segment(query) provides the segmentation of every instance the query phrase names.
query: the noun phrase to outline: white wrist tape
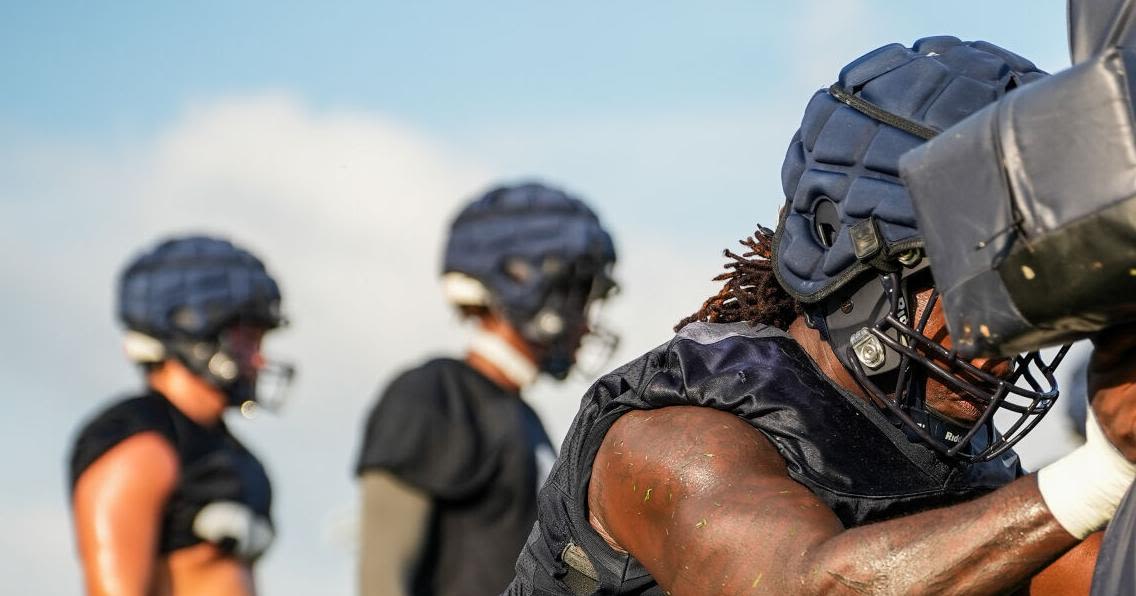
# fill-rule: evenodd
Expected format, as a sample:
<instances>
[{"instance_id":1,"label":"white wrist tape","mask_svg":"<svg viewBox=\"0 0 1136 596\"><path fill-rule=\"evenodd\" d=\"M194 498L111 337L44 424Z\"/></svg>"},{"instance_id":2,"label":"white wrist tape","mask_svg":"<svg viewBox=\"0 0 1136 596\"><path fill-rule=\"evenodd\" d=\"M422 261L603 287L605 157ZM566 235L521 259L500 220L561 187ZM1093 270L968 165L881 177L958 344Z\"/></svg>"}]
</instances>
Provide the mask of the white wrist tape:
<instances>
[{"instance_id":1,"label":"white wrist tape","mask_svg":"<svg viewBox=\"0 0 1136 596\"><path fill-rule=\"evenodd\" d=\"M1136 465L1127 461L1102 433L1090 406L1086 422L1086 443L1064 457L1040 470L1037 479L1040 492L1048 508L1062 527L1072 535L1080 539L1104 527L1113 516L1121 500L1136 476Z\"/></svg>"}]
</instances>

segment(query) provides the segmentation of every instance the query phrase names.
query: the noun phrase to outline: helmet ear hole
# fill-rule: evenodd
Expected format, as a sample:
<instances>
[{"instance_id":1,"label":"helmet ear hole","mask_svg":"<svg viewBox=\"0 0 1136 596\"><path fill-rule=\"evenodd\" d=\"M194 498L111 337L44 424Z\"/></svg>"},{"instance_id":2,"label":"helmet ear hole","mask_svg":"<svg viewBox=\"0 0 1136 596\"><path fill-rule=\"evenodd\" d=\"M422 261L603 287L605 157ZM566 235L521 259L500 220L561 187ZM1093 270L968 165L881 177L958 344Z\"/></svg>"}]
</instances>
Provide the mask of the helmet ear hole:
<instances>
[{"instance_id":1,"label":"helmet ear hole","mask_svg":"<svg viewBox=\"0 0 1136 596\"><path fill-rule=\"evenodd\" d=\"M508 258L504 264L504 272L513 282L524 285L528 283L535 273L532 266L526 261L520 258Z\"/></svg>"},{"instance_id":2,"label":"helmet ear hole","mask_svg":"<svg viewBox=\"0 0 1136 596\"><path fill-rule=\"evenodd\" d=\"M172 316L172 321L175 327L183 332L192 333L198 332L202 324L202 318L196 310L189 306L184 306L177 309Z\"/></svg>"},{"instance_id":3,"label":"helmet ear hole","mask_svg":"<svg viewBox=\"0 0 1136 596\"><path fill-rule=\"evenodd\" d=\"M832 247L835 243L840 224L840 218L838 210L834 202L827 197L822 197L816 201L813 211L813 229L817 242L826 249Z\"/></svg>"}]
</instances>

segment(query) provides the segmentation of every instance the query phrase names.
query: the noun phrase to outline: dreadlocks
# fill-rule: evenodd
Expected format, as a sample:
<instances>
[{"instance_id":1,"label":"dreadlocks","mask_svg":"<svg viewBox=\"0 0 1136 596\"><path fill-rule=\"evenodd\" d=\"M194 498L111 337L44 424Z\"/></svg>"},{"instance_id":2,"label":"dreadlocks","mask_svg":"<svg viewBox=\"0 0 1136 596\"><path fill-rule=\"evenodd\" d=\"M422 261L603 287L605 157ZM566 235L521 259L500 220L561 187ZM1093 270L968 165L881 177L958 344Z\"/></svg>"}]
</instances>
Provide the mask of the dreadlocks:
<instances>
[{"instance_id":1,"label":"dreadlocks","mask_svg":"<svg viewBox=\"0 0 1136 596\"><path fill-rule=\"evenodd\" d=\"M723 266L727 271L712 279L726 282L718 293L706 300L698 311L679 322L674 328L676 332L689 323L697 321L721 323L744 322L769 325L784 330L802 313L801 306L776 281L772 267L772 243L774 232L760 225L752 236L738 242L749 250L739 255L727 249L722 252L730 261Z\"/></svg>"}]
</instances>

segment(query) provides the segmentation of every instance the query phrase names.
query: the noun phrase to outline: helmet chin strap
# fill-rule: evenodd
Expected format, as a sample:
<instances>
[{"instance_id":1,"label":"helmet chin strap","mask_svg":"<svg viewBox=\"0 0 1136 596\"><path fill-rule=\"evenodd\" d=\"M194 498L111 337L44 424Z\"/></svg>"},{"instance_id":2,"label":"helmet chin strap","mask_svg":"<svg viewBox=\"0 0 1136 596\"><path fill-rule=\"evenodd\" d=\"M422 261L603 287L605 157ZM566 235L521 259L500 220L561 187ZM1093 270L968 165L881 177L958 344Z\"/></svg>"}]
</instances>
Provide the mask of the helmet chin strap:
<instances>
[{"instance_id":1,"label":"helmet chin strap","mask_svg":"<svg viewBox=\"0 0 1136 596\"><path fill-rule=\"evenodd\" d=\"M909 411L909 415L916 424L934 438L951 445L955 445L970 431L968 427L951 422L927 409L913 409ZM909 433L914 438L918 438L913 433Z\"/></svg>"},{"instance_id":2,"label":"helmet chin strap","mask_svg":"<svg viewBox=\"0 0 1136 596\"><path fill-rule=\"evenodd\" d=\"M938 414L925 404L926 374L910 366L907 358L902 356L897 368L877 375L863 365L852 346L835 345L824 309L814 308L805 310L806 322L810 327L819 331L822 337L833 349L844 366L849 370L860 385L892 420L913 440L921 439L920 434L925 434L940 444L955 446L972 428L957 423ZM920 431L912 429L910 424L916 425ZM903 423L904 416L909 420L909 424ZM913 314L907 311L906 315L909 319ZM896 285L893 290L897 292L901 289ZM831 311L839 316L839 311Z\"/></svg>"},{"instance_id":3,"label":"helmet chin strap","mask_svg":"<svg viewBox=\"0 0 1136 596\"><path fill-rule=\"evenodd\" d=\"M932 437L948 445L955 445L972 429L966 425L955 422L938 413L926 404L926 392L927 374L921 371L915 372L897 382L895 399L905 408L912 421ZM913 439L919 438L915 434L901 424L900 427ZM905 387L899 387L898 383L903 383Z\"/></svg>"},{"instance_id":4,"label":"helmet chin strap","mask_svg":"<svg viewBox=\"0 0 1136 596\"><path fill-rule=\"evenodd\" d=\"M863 366L852 356L853 365L851 372L870 397L895 424L913 441L921 441L943 454L950 456L954 455L949 445L959 450L958 443L970 433L972 429L952 423L925 407L922 394L915 400L919 406L900 405L899 401L911 401L911 395L899 397L897 392L909 393L920 375L904 381L907 387L892 394L888 393L866 374ZM987 428L992 432L992 426ZM921 393L922 389L915 389Z\"/></svg>"},{"instance_id":5,"label":"helmet chin strap","mask_svg":"<svg viewBox=\"0 0 1136 596\"><path fill-rule=\"evenodd\" d=\"M500 372L514 384L522 388L531 385L536 379L540 372L536 364L503 338L484 329L478 328L475 333L468 349L493 364Z\"/></svg>"}]
</instances>

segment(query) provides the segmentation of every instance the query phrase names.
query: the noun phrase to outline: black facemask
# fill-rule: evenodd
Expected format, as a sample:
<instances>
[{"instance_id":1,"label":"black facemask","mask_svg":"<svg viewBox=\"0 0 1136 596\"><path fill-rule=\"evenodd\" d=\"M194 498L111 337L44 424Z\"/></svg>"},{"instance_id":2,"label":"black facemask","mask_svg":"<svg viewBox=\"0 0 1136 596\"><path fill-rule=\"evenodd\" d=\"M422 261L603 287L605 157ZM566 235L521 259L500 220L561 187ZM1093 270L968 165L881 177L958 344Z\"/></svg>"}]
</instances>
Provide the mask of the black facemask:
<instances>
[{"instance_id":1,"label":"black facemask","mask_svg":"<svg viewBox=\"0 0 1136 596\"><path fill-rule=\"evenodd\" d=\"M1006 375L996 375L976 367L924 334L939 294L933 289L918 321L913 320L913 287L925 286L929 281L924 265L878 275L849 296L833 297L808 314L811 326L819 328L840 359L876 404L885 409L911 437L922 441L944 455L963 461L987 461L1005 452L1031 430L1052 407L1059 394L1054 372L1068 349L1067 345L1046 363L1037 351L1015 356ZM969 399L980 408L980 416L974 423L951 420L927 406L924 391L929 377ZM999 409L1018 415L1016 420L1001 436L995 431L992 418Z\"/></svg>"},{"instance_id":2,"label":"black facemask","mask_svg":"<svg viewBox=\"0 0 1136 596\"><path fill-rule=\"evenodd\" d=\"M577 362L577 353L583 343L588 344L589 362L602 368L618 344L619 336L592 320L596 304L613 293L616 287L607 271L595 271L589 267L578 264L568 268L557 283L552 283L538 311L519 327L526 340L541 348L542 356L538 366L542 372L561 380L566 378ZM596 371L581 371L589 374Z\"/></svg>"},{"instance_id":3,"label":"black facemask","mask_svg":"<svg viewBox=\"0 0 1136 596\"><path fill-rule=\"evenodd\" d=\"M213 341L171 340L163 342L167 350L191 371L224 393L230 406L244 409L250 403L271 410L277 410L282 405L295 374L295 367L289 363L266 360L255 370L247 370L247 365L240 364L242 359L228 343L223 335Z\"/></svg>"}]
</instances>

